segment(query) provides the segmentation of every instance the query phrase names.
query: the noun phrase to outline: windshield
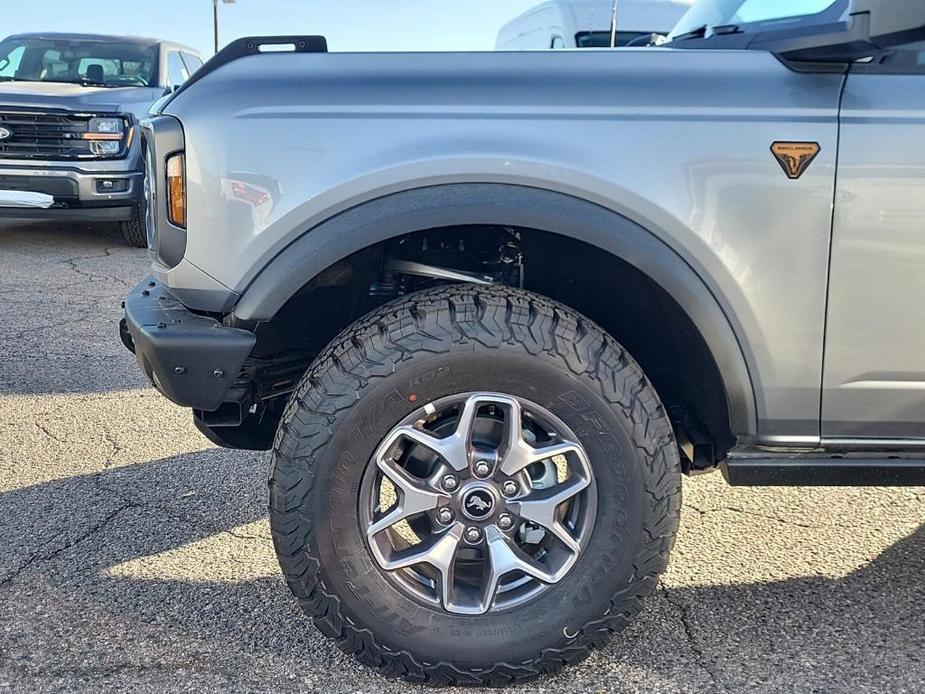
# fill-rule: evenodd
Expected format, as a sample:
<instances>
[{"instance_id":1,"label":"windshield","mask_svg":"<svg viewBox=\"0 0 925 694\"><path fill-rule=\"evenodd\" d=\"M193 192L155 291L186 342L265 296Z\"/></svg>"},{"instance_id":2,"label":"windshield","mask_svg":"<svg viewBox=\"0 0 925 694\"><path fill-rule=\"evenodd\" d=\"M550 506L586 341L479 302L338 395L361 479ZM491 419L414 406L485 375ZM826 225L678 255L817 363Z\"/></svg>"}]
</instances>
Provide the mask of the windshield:
<instances>
[{"instance_id":1,"label":"windshield","mask_svg":"<svg viewBox=\"0 0 925 694\"><path fill-rule=\"evenodd\" d=\"M156 84L157 47L130 42L59 38L10 38L0 42L0 81L26 81L59 82L111 87L140 86L152 86Z\"/></svg>"},{"instance_id":2,"label":"windshield","mask_svg":"<svg viewBox=\"0 0 925 694\"><path fill-rule=\"evenodd\" d=\"M611 46L611 31L601 31L581 32L576 35L576 46L579 48L598 48ZM630 45L638 40L645 39L649 39L656 31L647 32L633 31L617 31L615 45L619 47Z\"/></svg>"},{"instance_id":3,"label":"windshield","mask_svg":"<svg viewBox=\"0 0 925 694\"><path fill-rule=\"evenodd\" d=\"M848 0L699 0L682 18L669 35L669 39L700 30L704 27L714 27L728 25L740 26L743 31L750 31L748 24L784 23L796 25L838 21L848 7Z\"/></svg>"}]
</instances>

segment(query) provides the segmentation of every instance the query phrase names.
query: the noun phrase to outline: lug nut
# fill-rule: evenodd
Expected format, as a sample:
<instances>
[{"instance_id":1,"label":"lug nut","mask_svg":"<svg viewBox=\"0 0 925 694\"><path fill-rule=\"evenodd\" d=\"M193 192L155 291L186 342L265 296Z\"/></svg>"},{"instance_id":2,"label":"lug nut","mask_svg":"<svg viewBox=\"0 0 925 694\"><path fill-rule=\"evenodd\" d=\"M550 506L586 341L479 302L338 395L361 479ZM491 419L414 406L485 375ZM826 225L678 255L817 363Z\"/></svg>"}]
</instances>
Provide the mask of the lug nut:
<instances>
[{"instance_id":1,"label":"lug nut","mask_svg":"<svg viewBox=\"0 0 925 694\"><path fill-rule=\"evenodd\" d=\"M512 497L516 495L519 491L519 487L517 483L512 480L508 480L503 483L501 488L502 494L506 497Z\"/></svg>"},{"instance_id":2,"label":"lug nut","mask_svg":"<svg viewBox=\"0 0 925 694\"><path fill-rule=\"evenodd\" d=\"M474 467L474 471L477 476L482 478L486 477L490 474L491 470L491 466L488 462L484 461L478 461Z\"/></svg>"},{"instance_id":3,"label":"lug nut","mask_svg":"<svg viewBox=\"0 0 925 694\"><path fill-rule=\"evenodd\" d=\"M481 537L481 533L479 529L475 527L468 527L465 532L465 538L468 543L474 544L480 541Z\"/></svg>"},{"instance_id":4,"label":"lug nut","mask_svg":"<svg viewBox=\"0 0 925 694\"><path fill-rule=\"evenodd\" d=\"M455 490L458 486L458 482L457 478L453 475L446 475L442 481L442 485L445 491L451 492Z\"/></svg>"},{"instance_id":5,"label":"lug nut","mask_svg":"<svg viewBox=\"0 0 925 694\"><path fill-rule=\"evenodd\" d=\"M437 519L441 524L446 525L450 524L453 520L454 515L451 509L447 508L442 508L437 511Z\"/></svg>"},{"instance_id":6,"label":"lug nut","mask_svg":"<svg viewBox=\"0 0 925 694\"><path fill-rule=\"evenodd\" d=\"M500 515L497 520L497 524L500 529L504 530L508 530L512 528L514 524L514 520L511 515L505 513Z\"/></svg>"}]
</instances>

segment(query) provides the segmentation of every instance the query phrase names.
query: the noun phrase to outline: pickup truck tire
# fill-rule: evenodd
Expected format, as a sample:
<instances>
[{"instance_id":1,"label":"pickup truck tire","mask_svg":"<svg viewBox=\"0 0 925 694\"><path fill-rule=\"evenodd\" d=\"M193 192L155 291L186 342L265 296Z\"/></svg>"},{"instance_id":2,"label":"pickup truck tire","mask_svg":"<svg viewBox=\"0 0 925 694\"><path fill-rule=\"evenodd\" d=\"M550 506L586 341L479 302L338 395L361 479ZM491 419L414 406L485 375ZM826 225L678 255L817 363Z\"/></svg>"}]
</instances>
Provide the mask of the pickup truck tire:
<instances>
[{"instance_id":1,"label":"pickup truck tire","mask_svg":"<svg viewBox=\"0 0 925 694\"><path fill-rule=\"evenodd\" d=\"M136 248L147 248L147 236L144 210L143 206L136 206L135 214L132 219L119 222L120 230L123 237L127 244Z\"/></svg>"},{"instance_id":2,"label":"pickup truck tire","mask_svg":"<svg viewBox=\"0 0 925 694\"><path fill-rule=\"evenodd\" d=\"M426 684L498 686L530 680L581 660L625 627L640 610L666 567L679 522L681 487L679 456L670 422L654 390L636 362L604 331L571 309L537 295L514 289L458 285L423 291L392 302L350 326L313 362L289 401L275 439L269 479L271 530L278 558L289 587L320 630L358 660L387 674ZM438 592L443 575L422 564L386 572L370 548L383 533L363 524L370 512L363 502L370 475L419 449L413 440L385 449L395 426L455 395L475 392L473 430L509 420L504 402L525 402L520 417L524 439L532 422L544 417L577 437L588 459L594 493L552 508L564 518L577 506L593 514L593 524L582 521L567 532L581 537L581 552L562 579L548 585L516 570L507 575L507 583L493 581L485 613L458 613L419 596L432 588L411 570L434 576L433 589ZM485 525L483 549L472 550L460 541L453 553L454 581L472 565L461 561L495 561L488 539L502 534ZM562 548L539 530L549 548L534 555L551 561ZM459 487L484 484L463 470ZM507 542L519 543L517 532L535 532L536 526L526 522ZM549 459L571 467L575 452ZM436 523L427 514L417 517L415 528ZM391 516L380 487L379 512ZM397 493L396 509L404 509L409 497ZM456 523L433 537L445 538L455 531ZM467 399L454 426L462 429ZM510 458L498 457L496 475ZM455 596L455 582L441 594ZM393 526L386 527L388 543L393 542ZM536 590L518 600L518 590Z\"/></svg>"}]
</instances>

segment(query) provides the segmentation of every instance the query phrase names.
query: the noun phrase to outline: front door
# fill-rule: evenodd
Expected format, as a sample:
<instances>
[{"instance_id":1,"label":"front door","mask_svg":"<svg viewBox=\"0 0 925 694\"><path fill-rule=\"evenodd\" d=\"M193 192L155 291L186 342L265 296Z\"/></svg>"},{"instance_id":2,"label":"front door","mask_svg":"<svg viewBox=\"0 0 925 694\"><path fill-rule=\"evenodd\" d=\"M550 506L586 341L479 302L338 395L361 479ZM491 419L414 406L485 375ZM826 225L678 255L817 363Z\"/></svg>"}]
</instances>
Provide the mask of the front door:
<instances>
[{"instance_id":1,"label":"front door","mask_svg":"<svg viewBox=\"0 0 925 694\"><path fill-rule=\"evenodd\" d=\"M905 50L885 62L854 67L846 82L842 110L825 346L822 409L823 439L864 438L894 439L925 438L925 50Z\"/></svg>"}]
</instances>

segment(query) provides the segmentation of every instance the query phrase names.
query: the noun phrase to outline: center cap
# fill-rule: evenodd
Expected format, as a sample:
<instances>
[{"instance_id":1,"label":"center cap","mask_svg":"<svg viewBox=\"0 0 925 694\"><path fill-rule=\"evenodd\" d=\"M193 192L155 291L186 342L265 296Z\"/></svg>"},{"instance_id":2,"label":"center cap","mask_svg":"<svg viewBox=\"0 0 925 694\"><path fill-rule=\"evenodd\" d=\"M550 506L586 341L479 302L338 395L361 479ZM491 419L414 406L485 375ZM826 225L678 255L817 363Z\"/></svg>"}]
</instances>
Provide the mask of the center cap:
<instances>
[{"instance_id":1,"label":"center cap","mask_svg":"<svg viewBox=\"0 0 925 694\"><path fill-rule=\"evenodd\" d=\"M475 488L465 494L462 500L462 509L465 515L474 520L483 520L491 515L494 509L495 504L495 500L489 491L483 488Z\"/></svg>"}]
</instances>

